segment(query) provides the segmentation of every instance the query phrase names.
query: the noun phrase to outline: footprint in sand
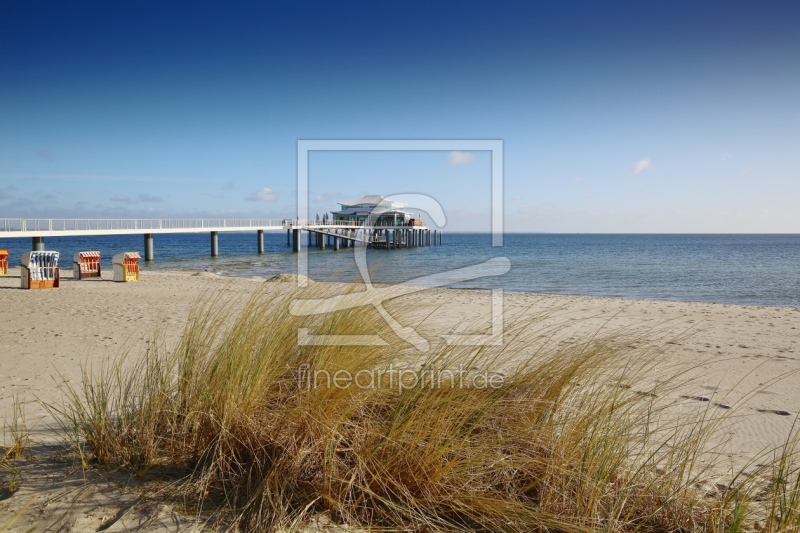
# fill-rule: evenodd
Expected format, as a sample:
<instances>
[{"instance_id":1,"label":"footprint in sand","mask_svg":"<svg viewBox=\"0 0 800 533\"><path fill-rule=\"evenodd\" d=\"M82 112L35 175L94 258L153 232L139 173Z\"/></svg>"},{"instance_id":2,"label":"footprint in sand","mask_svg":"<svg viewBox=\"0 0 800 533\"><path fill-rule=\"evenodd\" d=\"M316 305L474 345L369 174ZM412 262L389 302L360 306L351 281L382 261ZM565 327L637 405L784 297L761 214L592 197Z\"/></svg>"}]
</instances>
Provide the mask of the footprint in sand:
<instances>
[{"instance_id":1,"label":"footprint in sand","mask_svg":"<svg viewBox=\"0 0 800 533\"><path fill-rule=\"evenodd\" d=\"M785 411L781 410L761 409L756 409L757 412L761 413L765 413L774 414L782 416L788 416L792 413Z\"/></svg>"},{"instance_id":2,"label":"footprint in sand","mask_svg":"<svg viewBox=\"0 0 800 533\"><path fill-rule=\"evenodd\" d=\"M631 392L641 396L651 397L655 398L658 397L656 393L636 390L632 390ZM625 389L631 389L631 386L626 384L618 384L619 387Z\"/></svg>"},{"instance_id":3,"label":"footprint in sand","mask_svg":"<svg viewBox=\"0 0 800 533\"><path fill-rule=\"evenodd\" d=\"M703 396L689 396L683 395L679 397L683 399L688 399L703 402L707 402L712 401L708 398ZM711 406L713 405L722 409L729 409L732 408L728 405L715 402L712 402Z\"/></svg>"}]
</instances>

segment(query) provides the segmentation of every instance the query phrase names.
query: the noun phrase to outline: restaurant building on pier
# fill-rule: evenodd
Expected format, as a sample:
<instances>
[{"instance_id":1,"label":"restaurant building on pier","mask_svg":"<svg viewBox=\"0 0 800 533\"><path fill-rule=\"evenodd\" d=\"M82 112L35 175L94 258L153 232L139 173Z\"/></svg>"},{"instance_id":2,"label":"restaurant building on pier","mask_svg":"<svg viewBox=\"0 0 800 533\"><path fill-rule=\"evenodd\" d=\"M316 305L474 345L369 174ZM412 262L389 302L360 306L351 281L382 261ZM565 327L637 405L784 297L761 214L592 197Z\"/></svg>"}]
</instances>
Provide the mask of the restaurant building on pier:
<instances>
[{"instance_id":1,"label":"restaurant building on pier","mask_svg":"<svg viewBox=\"0 0 800 533\"><path fill-rule=\"evenodd\" d=\"M332 212L333 220L338 221L362 224L369 218L368 226L407 226L412 218L412 213L403 210L406 204L391 201L380 195L367 195L358 199L347 202L339 202L341 210Z\"/></svg>"}]
</instances>

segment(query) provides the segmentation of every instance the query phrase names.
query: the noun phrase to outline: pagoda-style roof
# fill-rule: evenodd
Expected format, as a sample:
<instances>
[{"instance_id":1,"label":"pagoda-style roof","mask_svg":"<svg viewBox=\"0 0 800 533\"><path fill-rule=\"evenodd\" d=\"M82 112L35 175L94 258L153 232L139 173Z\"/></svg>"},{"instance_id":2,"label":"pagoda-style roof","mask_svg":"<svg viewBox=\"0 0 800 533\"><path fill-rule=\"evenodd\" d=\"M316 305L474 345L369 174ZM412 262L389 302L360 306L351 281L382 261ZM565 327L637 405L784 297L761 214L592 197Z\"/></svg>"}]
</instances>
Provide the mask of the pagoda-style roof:
<instances>
[{"instance_id":1,"label":"pagoda-style roof","mask_svg":"<svg viewBox=\"0 0 800 533\"><path fill-rule=\"evenodd\" d=\"M387 208L397 208L404 207L406 204L391 201L380 195L367 195L355 200L347 202L337 202L344 207L349 207L359 205L383 206Z\"/></svg>"},{"instance_id":2,"label":"pagoda-style roof","mask_svg":"<svg viewBox=\"0 0 800 533\"><path fill-rule=\"evenodd\" d=\"M395 215L406 216L411 214L407 212L399 209L384 209L382 205L379 209L374 208L360 207L359 208L353 207L345 207L341 210L332 212L333 215L339 215L343 216L348 215L371 215L390 216Z\"/></svg>"}]
</instances>

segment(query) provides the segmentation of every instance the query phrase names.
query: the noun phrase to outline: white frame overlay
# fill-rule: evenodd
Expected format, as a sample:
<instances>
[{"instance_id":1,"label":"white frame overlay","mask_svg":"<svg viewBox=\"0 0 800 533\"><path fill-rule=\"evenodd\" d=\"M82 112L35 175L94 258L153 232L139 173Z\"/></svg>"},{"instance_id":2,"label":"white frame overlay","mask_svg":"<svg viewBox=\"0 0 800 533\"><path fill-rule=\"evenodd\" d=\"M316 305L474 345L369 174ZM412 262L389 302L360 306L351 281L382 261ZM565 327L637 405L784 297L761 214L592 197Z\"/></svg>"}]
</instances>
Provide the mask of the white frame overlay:
<instances>
[{"instance_id":1,"label":"white frame overlay","mask_svg":"<svg viewBox=\"0 0 800 533\"><path fill-rule=\"evenodd\" d=\"M309 220L309 177L308 166L309 152L318 151L483 151L491 153L491 204L490 208L492 247L503 247L503 140L465 140L461 139L443 140L312 140L300 139L297 143L297 216L304 220ZM478 346L486 345L501 346L503 342L503 289L491 289L491 332L487 334L456 334L442 335L447 344ZM298 345L387 345L386 341L378 335L311 335L306 328L298 328ZM308 274L308 253L306 247L302 246L302 239L298 237L297 262L298 286L305 287ZM421 352L427 349L416 346Z\"/></svg>"}]
</instances>

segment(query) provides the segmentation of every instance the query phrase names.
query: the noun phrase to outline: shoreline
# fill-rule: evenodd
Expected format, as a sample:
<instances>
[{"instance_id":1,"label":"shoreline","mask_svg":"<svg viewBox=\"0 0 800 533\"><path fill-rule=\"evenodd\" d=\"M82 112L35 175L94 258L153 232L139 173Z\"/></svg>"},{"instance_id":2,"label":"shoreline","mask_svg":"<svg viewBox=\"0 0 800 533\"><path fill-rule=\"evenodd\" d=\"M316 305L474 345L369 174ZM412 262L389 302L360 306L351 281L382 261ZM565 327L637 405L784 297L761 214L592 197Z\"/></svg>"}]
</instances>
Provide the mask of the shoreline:
<instances>
[{"instance_id":1,"label":"shoreline","mask_svg":"<svg viewBox=\"0 0 800 533\"><path fill-rule=\"evenodd\" d=\"M466 233L452 236L445 246L396 252L376 250L369 253L369 262L373 278L392 283L475 263L499 256L509 257L513 268L501 277L464 280L462 288L502 288L508 292L604 297L779 307L800 307L800 278L796 266L800 253L800 242L795 236L712 234L699 237L693 234L666 235L663 240L647 234L627 235L567 235L509 234L502 248L490 248L486 236ZM220 257L209 258L207 236L199 234L164 234L156 243L156 263L140 264L142 271L211 271L227 277L268 276L296 272L297 260L282 235L270 234L264 254L256 254L254 235L232 233L223 238ZM142 247L140 236L100 236L90 239L55 237L48 241L48 247L62 252L61 264L67 268L74 251L99 249L103 255L103 268L111 269L111 255L120 250L136 250ZM352 250L341 253L308 249L309 275L321 281L358 281L360 277L355 264ZM11 265L18 266L21 254L27 251L27 242L9 240Z\"/></svg>"},{"instance_id":2,"label":"shoreline","mask_svg":"<svg viewBox=\"0 0 800 533\"><path fill-rule=\"evenodd\" d=\"M600 299L605 298L635 302L639 301L648 302L668 302L696 304L731 305L743 307L756 307L800 309L800 305L761 303L746 303L704 300L695 300L660 298L640 298L632 296L614 295L604 295L583 293L561 292L540 292L517 289L504 289L505 294L520 294L540 296L586 297ZM268 278L257 276L240 275L210 271L200 271L189 269L162 269L155 272L188 272L193 274L202 273L217 276L221 278L243 278L247 279L258 278L268 281L274 276ZM448 290L479 291L489 291L493 289L481 287L447 287ZM339 283L347 285L348 282L315 281L315 283ZM373 286L378 286L383 284L373 282ZM279 276L284 274L274 274Z\"/></svg>"}]
</instances>

